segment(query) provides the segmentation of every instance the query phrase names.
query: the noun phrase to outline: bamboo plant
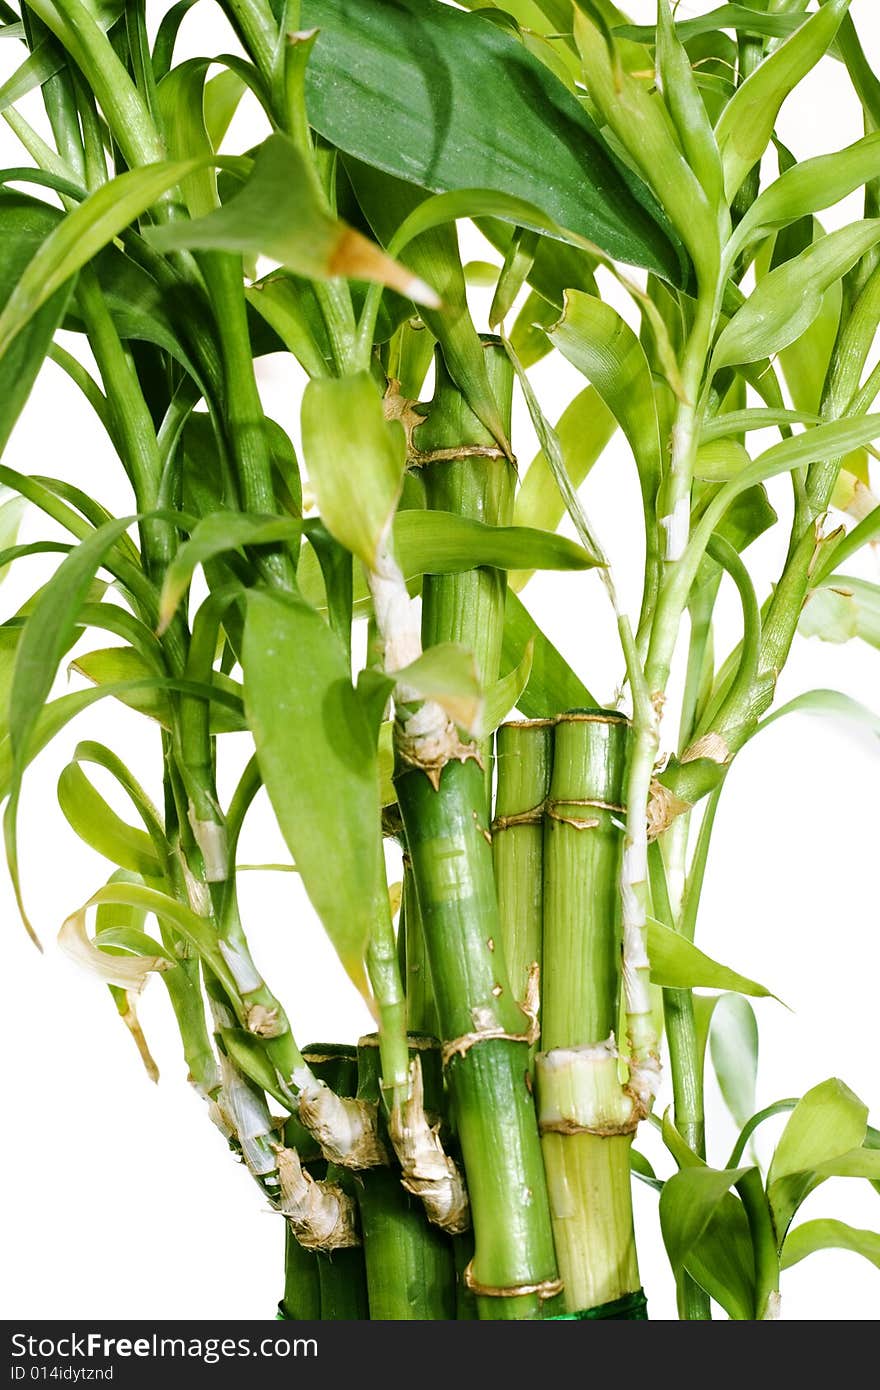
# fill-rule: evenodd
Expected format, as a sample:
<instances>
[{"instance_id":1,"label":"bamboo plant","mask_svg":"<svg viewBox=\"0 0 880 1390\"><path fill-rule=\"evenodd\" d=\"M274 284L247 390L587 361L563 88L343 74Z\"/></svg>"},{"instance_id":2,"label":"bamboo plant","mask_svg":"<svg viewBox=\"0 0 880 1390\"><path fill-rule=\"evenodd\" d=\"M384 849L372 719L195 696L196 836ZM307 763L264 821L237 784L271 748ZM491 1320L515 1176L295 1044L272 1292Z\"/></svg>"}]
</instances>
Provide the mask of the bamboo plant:
<instances>
[{"instance_id":1,"label":"bamboo plant","mask_svg":"<svg viewBox=\"0 0 880 1390\"><path fill-rule=\"evenodd\" d=\"M880 86L865 57L848 0L758 0L682 20L661 0L649 25L635 25L609 0L508 0L500 7L428 0L243 0L225 5L229 51L180 60L177 32L192 5L36 0L0 9L5 36L24 45L0 106L24 153L0 187L0 443L6 442L46 356L70 375L108 436L131 491L127 515L111 515L91 486L0 467L7 500L2 567L55 552L55 572L3 626L5 853L22 920L36 938L17 858L20 787L31 760L85 708L108 697L139 711L155 742L154 788L140 787L117 749L82 741L58 781L59 807L75 833L109 862L108 879L63 922L60 944L106 985L150 1070L135 999L153 973L167 989L187 1072L211 1119L285 1223L280 1317L312 1319L645 1319L631 1193L633 1175L655 1187L682 1319L776 1317L782 1268L837 1244L876 1261L880 1236L829 1219L792 1224L804 1197L830 1175L880 1182L880 1138L863 1103L837 1078L748 1117L726 1163L704 1125L704 1070L713 1010L726 1013L735 1069L749 1073L750 1004L767 989L704 954L694 942L717 805L736 755L782 714L807 709L880 724L865 706L826 690L774 707L776 682L798 635L880 644L880 588L847 570L880 529L868 468L880 427L873 346L880 317ZM235 882L241 826L262 787L323 929L375 1018L375 1034L307 1046L249 946ZM638 476L644 575L639 605L628 612L580 487L618 430ZM619 634L619 669L590 671L590 632L564 656L530 616L527 583L535 570L592 571ZM777 116L786 98L827 54L845 69L866 133L841 152L797 158L777 137ZM261 404L255 362L282 351L301 369L301 454ZM544 412L529 369L558 352L585 380L554 425ZM788 528L787 555L768 593L755 586L748 547L770 527ZM716 600L726 575L742 605L741 640L716 651ZM217 792L229 734L247 732L254 752L230 800ZM76 654L83 686L52 695L65 654L95 628L112 642ZM244 95L261 111L260 143L234 150L227 132ZM754 1130L779 1112L791 1111L766 1171L750 1155ZM826 234L819 214L859 192L865 216ZM659 1129L668 1159L659 1177L638 1148L640 1127ZM46 540L15 543L22 501L46 519ZM483 262L463 265L457 230L466 219L483 234ZM777 518L764 485L781 476L791 487L790 523ZM541 447L529 466L517 453L523 405ZM389 893L385 850L402 855L402 903ZM485 319L469 310L468 279L493 290ZM114 779L129 816L110 807L90 772ZM39 90L47 118L40 134L18 105ZM687 662L681 699L668 695L675 655ZM664 1067L674 1099L664 1115L655 1104ZM92 357L58 345L57 331L75 332Z\"/></svg>"}]
</instances>

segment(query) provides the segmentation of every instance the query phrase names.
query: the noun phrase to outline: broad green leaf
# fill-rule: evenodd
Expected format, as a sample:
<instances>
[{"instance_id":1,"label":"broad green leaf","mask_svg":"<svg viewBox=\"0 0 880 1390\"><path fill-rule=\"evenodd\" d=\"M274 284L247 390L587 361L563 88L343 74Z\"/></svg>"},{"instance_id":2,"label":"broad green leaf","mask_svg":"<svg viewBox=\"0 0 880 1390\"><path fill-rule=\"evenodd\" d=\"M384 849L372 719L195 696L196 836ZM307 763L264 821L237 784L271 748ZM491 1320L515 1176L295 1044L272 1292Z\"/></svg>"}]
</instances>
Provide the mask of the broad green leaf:
<instances>
[{"instance_id":1,"label":"broad green leaf","mask_svg":"<svg viewBox=\"0 0 880 1390\"><path fill-rule=\"evenodd\" d=\"M522 569L579 570L591 567L595 562L580 545L568 538L529 527L495 527L454 513L422 509L409 509L396 512L392 528L395 552L405 579L409 582L424 574L462 573L481 566L517 571ZM304 596L319 607L325 600L317 560L304 549L300 558L299 581ZM368 593L365 579L359 574L355 577L354 600L362 603Z\"/></svg>"},{"instance_id":2,"label":"broad green leaf","mask_svg":"<svg viewBox=\"0 0 880 1390\"><path fill-rule=\"evenodd\" d=\"M303 453L310 480L315 490L322 521L335 538L362 561L368 570L376 569L402 487L406 463L405 434L399 422L386 420L374 379L366 372L351 376L310 381L303 396L302 411Z\"/></svg>"},{"instance_id":3,"label":"broad green leaf","mask_svg":"<svg viewBox=\"0 0 880 1390\"><path fill-rule=\"evenodd\" d=\"M576 396L565 409L555 427L567 472L573 487L578 489L618 427L616 419L594 387L587 387ZM565 511L564 503L543 450L533 458L517 494L514 515L517 524L553 532L559 526ZM511 575L511 586L519 591L531 576L532 570Z\"/></svg>"},{"instance_id":4,"label":"broad green leaf","mask_svg":"<svg viewBox=\"0 0 880 1390\"><path fill-rule=\"evenodd\" d=\"M677 283L684 279L683 256L644 185L612 155L596 128L572 94L510 34L483 19L430 0L400 0L393 5L354 5L348 0L304 0L300 23L320 30L307 71L307 99L310 122L333 144L367 164L435 192L475 188L498 191L535 204L558 224L592 240L618 259L646 266Z\"/></svg>"},{"instance_id":5,"label":"broad green leaf","mask_svg":"<svg viewBox=\"0 0 880 1390\"><path fill-rule=\"evenodd\" d=\"M62 320L73 285L60 285L54 294L44 296L41 307L0 360L0 452L4 448L48 350L55 331ZM4 313L17 293L18 285L32 259L38 252L47 234L47 220L44 215L45 206L19 193L1 189L0 194L0 240L3 246L3 255L0 259L0 302Z\"/></svg>"},{"instance_id":6,"label":"broad green leaf","mask_svg":"<svg viewBox=\"0 0 880 1390\"><path fill-rule=\"evenodd\" d=\"M508 589L505 612L502 652L503 665L512 666L521 662L529 644L533 643L531 668L527 684L517 701L517 707L525 718L547 718L564 711L597 708L597 701L556 648L545 635L514 592Z\"/></svg>"},{"instance_id":7,"label":"broad green leaf","mask_svg":"<svg viewBox=\"0 0 880 1390\"><path fill-rule=\"evenodd\" d=\"M266 321L311 378L328 375L330 363L314 330L307 308L303 285L291 276L277 272L245 288L245 292L248 302Z\"/></svg>"},{"instance_id":8,"label":"broad green leaf","mask_svg":"<svg viewBox=\"0 0 880 1390\"><path fill-rule=\"evenodd\" d=\"M785 98L828 50L848 9L850 0L826 0L825 4L769 55L742 83L723 112L716 127L716 136L721 154L727 199L732 201L747 174L760 159L770 140L779 110Z\"/></svg>"},{"instance_id":9,"label":"broad green leaf","mask_svg":"<svg viewBox=\"0 0 880 1390\"><path fill-rule=\"evenodd\" d=\"M800 619L798 630L805 637L817 636L826 642L840 643L858 637L880 650L880 586L864 580L841 575L835 575L809 594Z\"/></svg>"},{"instance_id":10,"label":"broad green leaf","mask_svg":"<svg viewBox=\"0 0 880 1390\"><path fill-rule=\"evenodd\" d=\"M742 248L761 233L833 206L854 191L880 175L880 133L873 132L837 153L818 156L795 164L759 195L738 226L732 240L735 247Z\"/></svg>"},{"instance_id":11,"label":"broad green leaf","mask_svg":"<svg viewBox=\"0 0 880 1390\"><path fill-rule=\"evenodd\" d=\"M388 911L380 822L378 766L375 741L351 680L344 650L318 613L298 599L254 590L249 592L243 655L246 709L256 745L260 771L281 829L310 898L341 960L358 989L368 997L363 958L378 913Z\"/></svg>"},{"instance_id":12,"label":"broad green leaf","mask_svg":"<svg viewBox=\"0 0 880 1390\"><path fill-rule=\"evenodd\" d=\"M552 343L591 383L619 424L633 452L638 469L646 510L653 507L662 469L660 437L651 373L644 351L636 335L615 310L597 298L574 290L566 293L564 315L548 334Z\"/></svg>"},{"instance_id":13,"label":"broad green leaf","mask_svg":"<svg viewBox=\"0 0 880 1390\"><path fill-rule=\"evenodd\" d=\"M728 990L759 997L776 997L762 985L711 959L683 936L650 917L648 923L648 952L650 959L651 980L657 985L670 988L710 988Z\"/></svg>"},{"instance_id":14,"label":"broad green leaf","mask_svg":"<svg viewBox=\"0 0 880 1390\"><path fill-rule=\"evenodd\" d=\"M741 994L732 993L721 996L713 1012L709 1040L712 1063L725 1103L739 1126L743 1126L754 1111L759 1046L757 1022L752 1007Z\"/></svg>"},{"instance_id":15,"label":"broad green leaf","mask_svg":"<svg viewBox=\"0 0 880 1390\"><path fill-rule=\"evenodd\" d=\"M21 272L0 316L0 356L5 354L15 338L41 308L74 274L135 219L139 217L166 192L198 167L198 160L179 162L161 162L123 173L102 186L66 215L39 247Z\"/></svg>"},{"instance_id":16,"label":"broad green leaf","mask_svg":"<svg viewBox=\"0 0 880 1390\"><path fill-rule=\"evenodd\" d=\"M822 237L793 259L778 266L759 281L751 295L730 320L719 336L713 356L713 367L716 372L724 367L757 361L793 344L810 326L821 312L825 293L844 275L880 240L880 219L869 219L854 223Z\"/></svg>"},{"instance_id":17,"label":"broad green leaf","mask_svg":"<svg viewBox=\"0 0 880 1390\"><path fill-rule=\"evenodd\" d=\"M849 696L835 690L817 689L801 694L767 716L758 726L755 732L759 732L786 715L799 712L823 716L839 717L862 723L880 736L880 715Z\"/></svg>"},{"instance_id":18,"label":"broad green leaf","mask_svg":"<svg viewBox=\"0 0 880 1390\"><path fill-rule=\"evenodd\" d=\"M664 101L651 94L641 81L625 72L603 23L596 21L576 5L573 10L573 33L584 67L584 74L590 100L661 203L694 262L698 276L709 284L714 281L720 253L717 219L700 182L683 153L676 128ZM701 102L700 114L705 119Z\"/></svg>"},{"instance_id":19,"label":"broad green leaf","mask_svg":"<svg viewBox=\"0 0 880 1390\"><path fill-rule=\"evenodd\" d=\"M132 826L119 817L92 784L77 762L73 761L64 768L58 781L58 800L63 814L76 833L92 848L115 864L146 877L161 877L162 870L149 836L142 830Z\"/></svg>"},{"instance_id":20,"label":"broad green leaf","mask_svg":"<svg viewBox=\"0 0 880 1390\"><path fill-rule=\"evenodd\" d=\"M857 1229L843 1222L832 1219L816 1219L799 1225L788 1232L781 1252L781 1269L790 1268L808 1256L820 1250L837 1249L847 1250L862 1256L880 1269L880 1233L874 1231Z\"/></svg>"},{"instance_id":21,"label":"broad green leaf","mask_svg":"<svg viewBox=\"0 0 880 1390\"><path fill-rule=\"evenodd\" d=\"M767 1191L780 1247L792 1218L807 1195L829 1174L822 1170L839 1164L862 1145L866 1132L867 1108L841 1080L831 1078L807 1092L793 1111L776 1147L768 1174Z\"/></svg>"},{"instance_id":22,"label":"broad green leaf","mask_svg":"<svg viewBox=\"0 0 880 1390\"><path fill-rule=\"evenodd\" d=\"M202 517L187 540L180 545L165 573L159 606L159 633L166 629L197 568L226 551L286 541L297 546L302 530L302 524L294 518L282 518L225 511Z\"/></svg>"},{"instance_id":23,"label":"broad green leaf","mask_svg":"<svg viewBox=\"0 0 880 1390\"><path fill-rule=\"evenodd\" d=\"M677 1282L686 1271L693 1273L700 1283L709 1272L713 1286L708 1290L736 1320L753 1318L755 1298L753 1261L751 1268L745 1252L751 1248L746 1217L740 1202L730 1194L730 1187L751 1171L747 1168L720 1171L697 1164L683 1168L665 1182L659 1205L662 1235ZM715 1223L708 1242L703 1240L714 1218ZM747 1239L743 1243L743 1226Z\"/></svg>"},{"instance_id":24,"label":"broad green leaf","mask_svg":"<svg viewBox=\"0 0 880 1390\"><path fill-rule=\"evenodd\" d=\"M434 290L409 271L394 262L366 238L328 213L314 176L294 143L285 135L276 132L259 149L249 181L227 204L193 221L182 219L148 231L148 238L158 250L195 249L231 251L244 254L270 256L298 274L317 280L342 276L388 284L415 301L436 308L440 302Z\"/></svg>"}]
</instances>

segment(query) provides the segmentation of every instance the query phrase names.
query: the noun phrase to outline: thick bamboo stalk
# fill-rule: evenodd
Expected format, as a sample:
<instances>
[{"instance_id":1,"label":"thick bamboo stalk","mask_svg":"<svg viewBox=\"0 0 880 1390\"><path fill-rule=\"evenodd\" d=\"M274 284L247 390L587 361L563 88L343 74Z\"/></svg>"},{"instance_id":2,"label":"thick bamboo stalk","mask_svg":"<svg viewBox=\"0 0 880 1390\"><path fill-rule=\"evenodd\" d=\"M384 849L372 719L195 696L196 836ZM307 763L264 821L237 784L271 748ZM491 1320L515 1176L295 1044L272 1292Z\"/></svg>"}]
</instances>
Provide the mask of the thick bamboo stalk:
<instances>
[{"instance_id":1,"label":"thick bamboo stalk","mask_svg":"<svg viewBox=\"0 0 880 1390\"><path fill-rule=\"evenodd\" d=\"M366 1279L362 1244L326 1251L302 1246L288 1221L285 1239L285 1295L278 1309L287 1319L358 1320L367 1318ZM303 1052L304 1060L318 1079L324 1082L343 1098L354 1096L357 1089L357 1053L350 1045L312 1045ZM341 1189L351 1200L353 1179L345 1169L325 1164L315 1137L294 1116L285 1124L284 1141L287 1148L295 1150L309 1176Z\"/></svg>"},{"instance_id":2,"label":"thick bamboo stalk","mask_svg":"<svg viewBox=\"0 0 880 1390\"><path fill-rule=\"evenodd\" d=\"M363 1233L370 1320L449 1320L455 1317L455 1273L451 1238L428 1221L421 1201L405 1190L397 1167L375 1167L362 1174L356 1188ZM380 1062L376 1036L361 1039L358 1048L358 1098L371 1103L379 1100ZM432 1077L428 1066L428 1103L438 1105L438 1076Z\"/></svg>"},{"instance_id":3,"label":"thick bamboo stalk","mask_svg":"<svg viewBox=\"0 0 880 1390\"><path fill-rule=\"evenodd\" d=\"M507 723L497 730L495 745L497 781L492 837L494 866L497 887L502 946L514 994L525 1000L534 963L541 967L543 926L543 871L544 803L549 792L552 761L553 721L542 719Z\"/></svg>"},{"instance_id":4,"label":"thick bamboo stalk","mask_svg":"<svg viewBox=\"0 0 880 1390\"><path fill-rule=\"evenodd\" d=\"M403 948L401 952L402 968L405 983L408 1032L437 1036L439 1026L422 921L410 863L407 856L404 863L401 916L399 930Z\"/></svg>"},{"instance_id":5,"label":"thick bamboo stalk","mask_svg":"<svg viewBox=\"0 0 880 1390\"><path fill-rule=\"evenodd\" d=\"M569 1314L600 1308L640 1289L631 1206L629 1150L638 1112L631 1095L621 1086L616 1041L620 1003L621 926L618 887L623 840L621 799L627 753L628 731L626 717L614 712L586 711L560 716L555 731L551 788L546 807L544 854L544 915L542 1052L536 1059L539 1113L557 1252Z\"/></svg>"}]
</instances>

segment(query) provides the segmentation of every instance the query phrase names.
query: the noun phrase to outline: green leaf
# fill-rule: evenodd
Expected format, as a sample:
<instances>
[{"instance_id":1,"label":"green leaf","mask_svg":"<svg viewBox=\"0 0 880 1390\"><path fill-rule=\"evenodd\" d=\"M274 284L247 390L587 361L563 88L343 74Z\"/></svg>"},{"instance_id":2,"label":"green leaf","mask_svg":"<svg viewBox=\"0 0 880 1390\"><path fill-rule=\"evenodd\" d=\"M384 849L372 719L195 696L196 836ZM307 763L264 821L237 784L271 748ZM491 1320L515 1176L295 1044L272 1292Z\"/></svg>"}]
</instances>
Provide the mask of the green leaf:
<instances>
[{"instance_id":1,"label":"green leaf","mask_svg":"<svg viewBox=\"0 0 880 1390\"><path fill-rule=\"evenodd\" d=\"M825 4L781 44L751 73L737 90L720 117L715 132L722 158L726 196L731 203L748 172L760 159L770 140L779 110L785 98L828 50L848 9L850 0L825 0Z\"/></svg>"},{"instance_id":2,"label":"green leaf","mask_svg":"<svg viewBox=\"0 0 880 1390\"><path fill-rule=\"evenodd\" d=\"M866 1134L867 1108L842 1081L832 1078L808 1091L794 1109L776 1147L768 1174L767 1191L780 1248L791 1220L805 1197L829 1175L828 1168L845 1167L853 1151L859 1151Z\"/></svg>"},{"instance_id":3,"label":"green leaf","mask_svg":"<svg viewBox=\"0 0 880 1390\"><path fill-rule=\"evenodd\" d=\"M375 740L352 683L344 649L316 611L294 597L249 591L243 655L246 709L256 745L260 771L281 829L310 898L341 960L358 989L368 998L364 961L368 940L379 913L388 911L380 821L379 779Z\"/></svg>"},{"instance_id":4,"label":"green leaf","mask_svg":"<svg viewBox=\"0 0 880 1390\"><path fill-rule=\"evenodd\" d=\"M405 434L399 422L386 420L374 379L366 372L352 376L314 380L307 385L302 402L302 431L304 459L317 499L322 521L333 536L362 561L369 571L376 569L402 487L406 461Z\"/></svg>"},{"instance_id":5,"label":"green leaf","mask_svg":"<svg viewBox=\"0 0 880 1390\"><path fill-rule=\"evenodd\" d=\"M420 316L442 348L447 369L474 413L503 448L509 449L502 418L489 379L483 345L470 316L456 230L453 225L438 225L429 217L428 229L407 242L406 261L418 275L427 276L442 299L442 310L422 309ZM426 200L422 191L351 159L346 159L345 168L364 215L382 244L389 247L402 226L419 213Z\"/></svg>"},{"instance_id":6,"label":"green leaf","mask_svg":"<svg viewBox=\"0 0 880 1390\"><path fill-rule=\"evenodd\" d=\"M0 452L4 448L29 393L69 301L72 285L59 287L53 295L45 296L41 307L0 360ZM3 189L0 193L0 240L3 246L3 255L0 259L0 303L4 315L30 262L43 243L47 230L42 205L24 195Z\"/></svg>"},{"instance_id":7,"label":"green leaf","mask_svg":"<svg viewBox=\"0 0 880 1390\"><path fill-rule=\"evenodd\" d=\"M638 468L645 508L653 507L662 471L660 435L650 368L643 349L636 335L615 310L596 297L572 290L566 293L564 315L548 334L553 345L589 380L619 424L632 450Z\"/></svg>"},{"instance_id":8,"label":"green leaf","mask_svg":"<svg viewBox=\"0 0 880 1390\"><path fill-rule=\"evenodd\" d=\"M871 180L880 176L880 133L873 132L836 153L818 156L793 165L758 196L736 229L732 244L739 250L762 233L797 220L834 205Z\"/></svg>"},{"instance_id":9,"label":"green leaf","mask_svg":"<svg viewBox=\"0 0 880 1390\"><path fill-rule=\"evenodd\" d=\"M202 517L187 540L180 545L165 573L159 604L159 634L166 630L197 568L226 551L286 541L298 546L302 530L302 523L294 518L282 518L227 511L222 511Z\"/></svg>"},{"instance_id":10,"label":"green leaf","mask_svg":"<svg viewBox=\"0 0 880 1390\"><path fill-rule=\"evenodd\" d=\"M687 1271L718 1300L733 1319L743 1320L753 1319L755 1299L754 1266L746 1216L741 1204L729 1191L730 1187L745 1176L751 1169L717 1170L697 1164L683 1168L665 1182L659 1204L661 1227L665 1246L678 1283Z\"/></svg>"},{"instance_id":11,"label":"green leaf","mask_svg":"<svg viewBox=\"0 0 880 1390\"><path fill-rule=\"evenodd\" d=\"M148 230L146 236L158 250L193 249L229 251L254 256L267 255L303 277L322 280L343 276L387 284L414 301L438 309L440 301L435 291L410 271L393 261L369 240L328 212L312 171L291 139L277 132L264 141L257 154L252 174L243 189L222 207L193 220L181 220Z\"/></svg>"},{"instance_id":12,"label":"green leaf","mask_svg":"<svg viewBox=\"0 0 880 1390\"><path fill-rule=\"evenodd\" d=\"M156 674L154 666L132 647L116 646L82 654L71 663L71 667L97 686L109 688L121 702L137 712L155 720L170 732L175 725L175 712L168 694L174 689L210 700L210 732L215 735L228 732L241 732L245 727L243 716L240 685L223 672L213 671L211 685L195 684L188 680L174 682Z\"/></svg>"},{"instance_id":13,"label":"green leaf","mask_svg":"<svg viewBox=\"0 0 880 1390\"><path fill-rule=\"evenodd\" d=\"M776 997L762 985L715 961L706 955L683 936L654 919L648 918L648 949L651 978L655 984L670 988L712 988L733 991L757 997Z\"/></svg>"},{"instance_id":14,"label":"green leaf","mask_svg":"<svg viewBox=\"0 0 880 1390\"><path fill-rule=\"evenodd\" d=\"M880 537L880 507L876 507L848 533L829 545L816 569L814 576L814 584L821 584L835 571L844 560L849 558L864 546Z\"/></svg>"},{"instance_id":15,"label":"green leaf","mask_svg":"<svg viewBox=\"0 0 880 1390\"><path fill-rule=\"evenodd\" d=\"M483 728L486 736L494 731L498 726L519 703L529 683L533 661L534 641L530 640L526 645L525 652L519 664L499 680L486 692L483 713Z\"/></svg>"},{"instance_id":16,"label":"green leaf","mask_svg":"<svg viewBox=\"0 0 880 1390\"><path fill-rule=\"evenodd\" d=\"M0 316L0 356L4 355L15 338L41 308L74 274L135 219L142 215L159 197L200 166L200 160L162 162L126 172L104 184L64 217L39 247L21 272Z\"/></svg>"},{"instance_id":17,"label":"green leaf","mask_svg":"<svg viewBox=\"0 0 880 1390\"><path fill-rule=\"evenodd\" d=\"M703 15L678 21L675 26L679 40L683 43L716 29L732 28L743 33L776 38L788 36L804 22L801 15L765 14L747 4L722 4ZM656 28L652 25L620 24L614 28L615 36L640 43L651 44L655 41Z\"/></svg>"},{"instance_id":18,"label":"green leaf","mask_svg":"<svg viewBox=\"0 0 880 1390\"><path fill-rule=\"evenodd\" d=\"M614 157L575 97L513 36L481 18L429 0L399 0L393 5L356 5L347 0L304 0L300 23L320 30L307 71L307 98L310 123L332 144L372 166L437 193L472 188L498 191L535 204L558 224L592 240L615 258L649 267L678 284L686 277L683 254L644 185Z\"/></svg>"},{"instance_id":19,"label":"green leaf","mask_svg":"<svg viewBox=\"0 0 880 1390\"><path fill-rule=\"evenodd\" d=\"M700 444L694 466L694 476L702 480L715 482L726 481L737 476L750 461L750 457L744 447L736 439L720 438Z\"/></svg>"},{"instance_id":20,"label":"green leaf","mask_svg":"<svg viewBox=\"0 0 880 1390\"><path fill-rule=\"evenodd\" d=\"M555 426L566 470L574 488L579 488L616 430L617 422L598 392L591 386L579 392L566 408ZM553 532L559 525L565 512L565 506L545 454L542 449L534 458L525 475L516 497L514 519L518 524ZM534 571L526 570L511 576L511 585L520 591Z\"/></svg>"},{"instance_id":21,"label":"green leaf","mask_svg":"<svg viewBox=\"0 0 880 1390\"><path fill-rule=\"evenodd\" d=\"M527 685L517 700L517 707L525 718L547 718L568 710L597 708L597 701L556 648L545 635L515 593L508 589L506 601L502 651L502 661L506 666L521 662L530 642L532 646L532 663Z\"/></svg>"},{"instance_id":22,"label":"green leaf","mask_svg":"<svg viewBox=\"0 0 880 1390\"><path fill-rule=\"evenodd\" d=\"M473 736L482 736L486 731L483 726L483 698L473 652L463 645L451 642L442 642L430 646L411 664L394 672L395 680L424 699L437 701L455 722Z\"/></svg>"},{"instance_id":23,"label":"green leaf","mask_svg":"<svg viewBox=\"0 0 880 1390\"><path fill-rule=\"evenodd\" d=\"M661 0L658 9L656 54L664 98L675 126L677 135L689 164L699 180L711 208L716 209L723 205L724 194L723 175L718 147L688 54L674 26L668 0Z\"/></svg>"},{"instance_id":24,"label":"green leaf","mask_svg":"<svg viewBox=\"0 0 880 1390\"><path fill-rule=\"evenodd\" d=\"M583 63L586 84L592 104L658 198L693 260L699 280L714 284L720 253L717 215L683 151L680 137L663 98L649 90L639 79L626 73L603 20L596 22L576 5L573 10L574 37ZM684 113L685 97L680 73L675 82L680 119L688 123L690 147L699 142L693 112ZM668 60L673 42L658 46L658 60L662 51ZM694 91L702 122L706 124L704 106ZM689 81L693 78L686 58L683 64ZM664 99L670 96L664 81Z\"/></svg>"},{"instance_id":25,"label":"green leaf","mask_svg":"<svg viewBox=\"0 0 880 1390\"><path fill-rule=\"evenodd\" d=\"M76 760L64 767L58 782L58 798L61 809L71 827L88 845L116 865L149 878L161 877L162 869L149 836L142 830L130 825L117 815L92 784Z\"/></svg>"},{"instance_id":26,"label":"green leaf","mask_svg":"<svg viewBox=\"0 0 880 1390\"><path fill-rule=\"evenodd\" d=\"M721 332L712 359L713 371L724 367L757 361L774 354L794 343L810 326L821 312L825 293L844 275L880 240L880 219L869 219L854 223L820 238L791 260L785 262L758 281L754 291Z\"/></svg>"},{"instance_id":27,"label":"green leaf","mask_svg":"<svg viewBox=\"0 0 880 1390\"><path fill-rule=\"evenodd\" d=\"M880 587L865 580L835 574L809 593L797 628L804 637L817 636L826 642L840 643L857 636L876 649L880 649Z\"/></svg>"},{"instance_id":28,"label":"green leaf","mask_svg":"<svg viewBox=\"0 0 880 1390\"><path fill-rule=\"evenodd\" d=\"M781 1269L790 1268L808 1256L820 1250L833 1249L847 1250L862 1256L880 1269L880 1233L855 1228L841 1221L830 1219L818 1219L801 1224L788 1232L781 1252Z\"/></svg>"},{"instance_id":29,"label":"green leaf","mask_svg":"<svg viewBox=\"0 0 880 1390\"><path fill-rule=\"evenodd\" d=\"M709 1040L712 1063L724 1101L738 1125L743 1126L754 1111L759 1046L757 1022L752 1007L741 994L731 993L720 997L713 1012Z\"/></svg>"}]
</instances>

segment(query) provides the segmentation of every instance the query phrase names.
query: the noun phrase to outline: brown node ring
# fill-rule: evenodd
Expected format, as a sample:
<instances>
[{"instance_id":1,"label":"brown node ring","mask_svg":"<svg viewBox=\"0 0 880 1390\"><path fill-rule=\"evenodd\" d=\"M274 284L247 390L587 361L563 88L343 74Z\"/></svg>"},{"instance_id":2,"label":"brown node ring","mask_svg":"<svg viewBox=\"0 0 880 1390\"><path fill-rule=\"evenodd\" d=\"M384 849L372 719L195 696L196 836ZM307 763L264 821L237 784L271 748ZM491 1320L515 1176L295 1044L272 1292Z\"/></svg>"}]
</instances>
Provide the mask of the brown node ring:
<instances>
[{"instance_id":1,"label":"brown node ring","mask_svg":"<svg viewBox=\"0 0 880 1390\"><path fill-rule=\"evenodd\" d=\"M563 1282L560 1278L549 1279L534 1283L508 1286L493 1286L480 1283L473 1275L471 1259L465 1268L463 1276L465 1285L470 1292L479 1297L512 1298L536 1295L543 1301L556 1297L564 1288Z\"/></svg>"}]
</instances>

